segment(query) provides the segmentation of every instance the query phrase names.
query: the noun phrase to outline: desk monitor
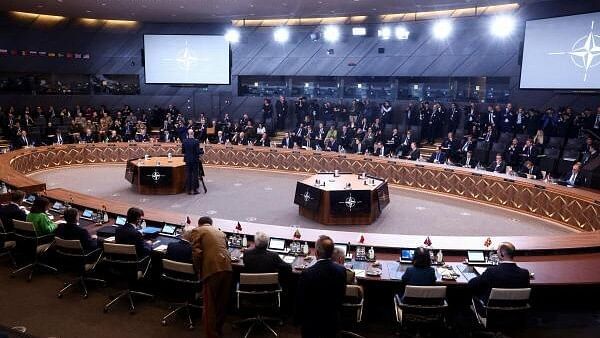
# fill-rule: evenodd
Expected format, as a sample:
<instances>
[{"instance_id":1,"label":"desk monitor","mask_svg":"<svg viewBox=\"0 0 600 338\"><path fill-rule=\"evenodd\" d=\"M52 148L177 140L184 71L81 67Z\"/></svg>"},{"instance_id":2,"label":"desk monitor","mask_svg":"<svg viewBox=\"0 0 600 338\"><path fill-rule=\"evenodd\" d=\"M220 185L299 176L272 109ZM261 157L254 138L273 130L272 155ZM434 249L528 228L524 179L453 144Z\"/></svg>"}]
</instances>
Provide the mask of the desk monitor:
<instances>
[{"instance_id":1,"label":"desk monitor","mask_svg":"<svg viewBox=\"0 0 600 338\"><path fill-rule=\"evenodd\" d=\"M94 213L93 211L89 209L85 209L81 216L82 218L86 218L89 219L93 218Z\"/></svg>"},{"instance_id":2,"label":"desk monitor","mask_svg":"<svg viewBox=\"0 0 600 338\"><path fill-rule=\"evenodd\" d=\"M32 194L30 194L25 197L24 202L28 204L33 204L33 203L35 200L36 196Z\"/></svg>"},{"instance_id":3,"label":"desk monitor","mask_svg":"<svg viewBox=\"0 0 600 338\"><path fill-rule=\"evenodd\" d=\"M348 244L340 243L336 243L335 242L334 247L342 250L345 256L348 252L349 251Z\"/></svg>"},{"instance_id":4,"label":"desk monitor","mask_svg":"<svg viewBox=\"0 0 600 338\"><path fill-rule=\"evenodd\" d=\"M126 223L126 218L125 216L117 215L116 219L115 220L115 225L119 226L127 224Z\"/></svg>"},{"instance_id":5,"label":"desk monitor","mask_svg":"<svg viewBox=\"0 0 600 338\"><path fill-rule=\"evenodd\" d=\"M412 262L413 260L415 250L413 249L401 249L401 255L400 260L403 262Z\"/></svg>"},{"instance_id":6,"label":"desk monitor","mask_svg":"<svg viewBox=\"0 0 600 338\"><path fill-rule=\"evenodd\" d=\"M164 224L160 232L162 234L171 236L175 235L178 227L177 226L172 224L164 223Z\"/></svg>"},{"instance_id":7,"label":"desk monitor","mask_svg":"<svg viewBox=\"0 0 600 338\"><path fill-rule=\"evenodd\" d=\"M468 258L468 262L471 263L481 263L485 262L485 258L484 253L483 251L469 251L467 252Z\"/></svg>"},{"instance_id":8,"label":"desk monitor","mask_svg":"<svg viewBox=\"0 0 600 338\"><path fill-rule=\"evenodd\" d=\"M285 239L275 238L270 238L268 249L271 250L281 251L285 250Z\"/></svg>"}]
</instances>

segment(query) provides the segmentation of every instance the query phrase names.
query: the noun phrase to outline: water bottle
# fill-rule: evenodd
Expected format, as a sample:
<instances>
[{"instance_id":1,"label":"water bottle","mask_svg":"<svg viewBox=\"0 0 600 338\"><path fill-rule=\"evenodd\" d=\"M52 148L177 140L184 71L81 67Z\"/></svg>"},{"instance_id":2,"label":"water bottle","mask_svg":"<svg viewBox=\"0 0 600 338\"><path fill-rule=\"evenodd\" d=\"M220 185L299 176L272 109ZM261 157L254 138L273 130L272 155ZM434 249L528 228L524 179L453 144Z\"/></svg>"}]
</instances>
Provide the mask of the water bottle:
<instances>
[{"instance_id":1,"label":"water bottle","mask_svg":"<svg viewBox=\"0 0 600 338\"><path fill-rule=\"evenodd\" d=\"M309 247L307 243L308 242L304 242L304 244L302 248L302 251L304 255L308 255L309 251Z\"/></svg>"},{"instance_id":2,"label":"water bottle","mask_svg":"<svg viewBox=\"0 0 600 338\"><path fill-rule=\"evenodd\" d=\"M371 247L368 252L368 256L369 260L373 260L375 257L375 252L373 247Z\"/></svg>"},{"instance_id":3,"label":"water bottle","mask_svg":"<svg viewBox=\"0 0 600 338\"><path fill-rule=\"evenodd\" d=\"M248 243L246 235L244 235L242 239L242 247L247 247L248 245Z\"/></svg>"},{"instance_id":4,"label":"water bottle","mask_svg":"<svg viewBox=\"0 0 600 338\"><path fill-rule=\"evenodd\" d=\"M436 257L437 255L436 259L438 263L443 263L443 255L442 250L440 250L438 251Z\"/></svg>"}]
</instances>

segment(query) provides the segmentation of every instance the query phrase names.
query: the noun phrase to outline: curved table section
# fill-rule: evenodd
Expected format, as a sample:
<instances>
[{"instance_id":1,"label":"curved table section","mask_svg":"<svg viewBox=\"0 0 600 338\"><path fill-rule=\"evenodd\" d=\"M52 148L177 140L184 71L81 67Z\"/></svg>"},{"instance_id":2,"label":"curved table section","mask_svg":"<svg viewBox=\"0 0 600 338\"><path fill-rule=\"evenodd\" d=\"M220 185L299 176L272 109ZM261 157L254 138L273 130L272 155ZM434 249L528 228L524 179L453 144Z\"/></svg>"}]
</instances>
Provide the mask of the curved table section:
<instances>
[{"instance_id":1,"label":"curved table section","mask_svg":"<svg viewBox=\"0 0 600 338\"><path fill-rule=\"evenodd\" d=\"M549 183L481 171L420 162L346 154L298 150L237 146L205 145L204 164L258 169L312 173L338 170L342 171L365 172L371 175L386 178L390 185L434 193L463 199L467 202L477 202L512 210L558 223L582 233L559 236L516 236L502 240L513 240L521 250L550 250L600 247L600 218L600 194L591 190L569 188ZM36 171L71 165L114 163L124 163L129 159L142 157L147 154L151 156L164 156L168 153L180 154L180 145L175 143L108 143L104 144L78 144L24 149L0 155L0 179L10 186L28 191L43 190L45 185L26 176ZM448 244L448 248L461 247L457 242L472 245L481 241L478 237L441 236L436 243L442 248L441 242ZM373 237L378 241L370 245L386 247L399 247L403 238L408 236L379 234Z\"/></svg>"}]
</instances>

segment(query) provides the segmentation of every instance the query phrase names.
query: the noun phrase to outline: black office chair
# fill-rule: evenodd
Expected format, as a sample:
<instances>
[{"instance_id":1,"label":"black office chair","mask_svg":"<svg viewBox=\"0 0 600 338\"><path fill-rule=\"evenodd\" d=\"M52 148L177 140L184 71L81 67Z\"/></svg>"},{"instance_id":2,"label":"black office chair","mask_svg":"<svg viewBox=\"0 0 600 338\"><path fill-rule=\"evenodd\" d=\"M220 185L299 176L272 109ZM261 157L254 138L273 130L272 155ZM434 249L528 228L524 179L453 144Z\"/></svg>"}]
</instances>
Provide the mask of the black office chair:
<instances>
[{"instance_id":1,"label":"black office chair","mask_svg":"<svg viewBox=\"0 0 600 338\"><path fill-rule=\"evenodd\" d=\"M7 232L1 220L0 221L0 257L8 256L13 266L16 267L16 262L12 254L12 250L14 250L16 243L14 240L14 232Z\"/></svg>"},{"instance_id":2,"label":"black office chair","mask_svg":"<svg viewBox=\"0 0 600 338\"><path fill-rule=\"evenodd\" d=\"M127 283L127 288L118 294L109 302L103 307L106 314L112 306L119 300L123 298L128 298L130 313L135 313L135 306L133 300L133 295L148 297L154 299L153 295L141 291L133 290L137 283L145 278L150 269L151 263L149 256L138 258L135 246L132 245L109 243L104 242L104 248L103 261L106 265L110 274L126 279Z\"/></svg>"},{"instance_id":3,"label":"black office chair","mask_svg":"<svg viewBox=\"0 0 600 338\"><path fill-rule=\"evenodd\" d=\"M202 299L198 296L198 292L201 288L201 282L198 280L196 272L192 264L163 259L162 264L163 271L161 275L162 280L170 285L168 289L183 295L186 300L182 303L170 304L176 308L162 318L161 325L166 325L169 318L177 313L185 310L188 318L189 329L194 329L194 324L191 317L190 309L202 309Z\"/></svg>"},{"instance_id":4,"label":"black office chair","mask_svg":"<svg viewBox=\"0 0 600 338\"><path fill-rule=\"evenodd\" d=\"M404 295L396 294L394 298L396 321L402 329L409 323L417 324L419 328L424 327L429 327L433 324L440 324L444 327L446 320L446 313L448 306L446 299L446 286L420 286L406 285Z\"/></svg>"},{"instance_id":5,"label":"black office chair","mask_svg":"<svg viewBox=\"0 0 600 338\"><path fill-rule=\"evenodd\" d=\"M83 248L79 240L65 240L59 237L55 237L55 245L57 257L57 265L60 272L71 272L77 274L76 278L68 282L64 282L64 286L57 294L58 298L62 298L65 292L75 285L79 285L81 287L83 299L88 297L88 291L86 281L101 283L104 287L107 281L97 278L91 277L101 257L101 249L99 248L86 253Z\"/></svg>"},{"instance_id":6,"label":"black office chair","mask_svg":"<svg viewBox=\"0 0 600 338\"><path fill-rule=\"evenodd\" d=\"M342 310L343 318L346 319L346 315L351 314L352 318L351 325L344 325L343 330L339 332L341 336L348 336L358 338L363 337L348 329L350 329L358 325L362 322L362 318L364 299L364 292L363 287L359 285L347 284L346 289L344 300L342 304ZM343 321L343 324L349 323L351 321L349 319Z\"/></svg>"},{"instance_id":7,"label":"black office chair","mask_svg":"<svg viewBox=\"0 0 600 338\"><path fill-rule=\"evenodd\" d=\"M490 330L500 330L512 328L513 329L523 326L526 322L529 311L531 307L529 303L531 288L516 288L512 289L492 288L487 303L478 298L472 298L472 302L471 309L474 314L477 321L483 328Z\"/></svg>"},{"instance_id":8,"label":"black office chair","mask_svg":"<svg viewBox=\"0 0 600 338\"><path fill-rule=\"evenodd\" d=\"M238 312L241 308L241 303L249 309L254 310L254 317L244 319L235 323L237 325L251 323L243 338L247 338L256 326L261 325L277 337L277 333L266 321L276 321L282 325L282 318L268 317L263 315L261 311L270 309L278 312L281 308L281 294L282 290L279 281L278 273L240 273L240 277L239 282L236 288L237 304ZM248 300L243 303L242 300Z\"/></svg>"},{"instance_id":9,"label":"black office chair","mask_svg":"<svg viewBox=\"0 0 600 338\"><path fill-rule=\"evenodd\" d=\"M34 227L33 223L17 220L13 220L15 235L16 249L18 253L23 255L26 259L30 259L30 263L13 271L11 277L15 276L19 273L29 270L27 281L31 281L35 268L44 268L53 272L57 272L56 268L43 263L39 259L48 251L52 244L54 239L54 234L39 235Z\"/></svg>"}]
</instances>

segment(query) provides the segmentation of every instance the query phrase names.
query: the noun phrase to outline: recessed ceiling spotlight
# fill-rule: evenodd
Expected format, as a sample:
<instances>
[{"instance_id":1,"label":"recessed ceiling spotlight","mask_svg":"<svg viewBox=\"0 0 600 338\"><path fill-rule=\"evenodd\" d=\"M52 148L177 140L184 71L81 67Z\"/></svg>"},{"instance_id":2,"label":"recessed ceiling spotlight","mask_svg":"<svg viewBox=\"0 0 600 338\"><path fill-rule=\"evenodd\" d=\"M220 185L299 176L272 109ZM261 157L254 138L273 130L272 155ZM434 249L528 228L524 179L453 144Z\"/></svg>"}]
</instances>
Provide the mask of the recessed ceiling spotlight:
<instances>
[{"instance_id":1,"label":"recessed ceiling spotlight","mask_svg":"<svg viewBox=\"0 0 600 338\"><path fill-rule=\"evenodd\" d=\"M453 27L452 26L452 22L448 19L441 19L443 20L439 20L434 24L433 29L433 34L435 38L442 40L448 38L452 32Z\"/></svg>"},{"instance_id":2,"label":"recessed ceiling spotlight","mask_svg":"<svg viewBox=\"0 0 600 338\"><path fill-rule=\"evenodd\" d=\"M228 29L224 36L227 41L231 43L236 43L240 41L240 34L239 30L234 28L229 28L231 29Z\"/></svg>"},{"instance_id":3,"label":"recessed ceiling spotlight","mask_svg":"<svg viewBox=\"0 0 600 338\"><path fill-rule=\"evenodd\" d=\"M340 37L340 31L339 27L335 26L326 26L323 32L323 37L325 41L330 42L336 42Z\"/></svg>"},{"instance_id":4,"label":"recessed ceiling spotlight","mask_svg":"<svg viewBox=\"0 0 600 338\"><path fill-rule=\"evenodd\" d=\"M378 35L381 39L386 40L390 39L392 34L391 28L386 26L382 27L378 30Z\"/></svg>"},{"instance_id":5,"label":"recessed ceiling spotlight","mask_svg":"<svg viewBox=\"0 0 600 338\"><path fill-rule=\"evenodd\" d=\"M395 34L396 39L401 40L406 40L409 38L410 32L403 26L397 26L394 31L394 36Z\"/></svg>"},{"instance_id":6,"label":"recessed ceiling spotlight","mask_svg":"<svg viewBox=\"0 0 600 338\"><path fill-rule=\"evenodd\" d=\"M274 30L273 37L276 42L283 43L287 42L290 34L288 29L285 27L279 27Z\"/></svg>"},{"instance_id":7,"label":"recessed ceiling spotlight","mask_svg":"<svg viewBox=\"0 0 600 338\"><path fill-rule=\"evenodd\" d=\"M366 27L353 27L352 30L352 35L355 36L366 36L367 32L367 31Z\"/></svg>"}]
</instances>

